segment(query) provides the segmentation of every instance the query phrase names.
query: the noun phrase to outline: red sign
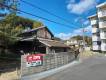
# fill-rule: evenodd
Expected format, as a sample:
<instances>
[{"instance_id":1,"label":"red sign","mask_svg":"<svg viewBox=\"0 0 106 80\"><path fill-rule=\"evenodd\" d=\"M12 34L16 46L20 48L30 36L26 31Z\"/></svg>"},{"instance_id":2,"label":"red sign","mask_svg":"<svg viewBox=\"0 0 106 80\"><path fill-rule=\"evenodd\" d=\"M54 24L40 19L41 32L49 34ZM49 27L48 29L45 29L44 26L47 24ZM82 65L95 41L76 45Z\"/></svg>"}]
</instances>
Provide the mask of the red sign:
<instances>
[{"instance_id":1,"label":"red sign","mask_svg":"<svg viewBox=\"0 0 106 80\"><path fill-rule=\"evenodd\" d=\"M28 55L26 58L27 63L26 61L27 64L27 67L36 66L42 65L43 59L43 54L31 54L33 55Z\"/></svg>"}]
</instances>

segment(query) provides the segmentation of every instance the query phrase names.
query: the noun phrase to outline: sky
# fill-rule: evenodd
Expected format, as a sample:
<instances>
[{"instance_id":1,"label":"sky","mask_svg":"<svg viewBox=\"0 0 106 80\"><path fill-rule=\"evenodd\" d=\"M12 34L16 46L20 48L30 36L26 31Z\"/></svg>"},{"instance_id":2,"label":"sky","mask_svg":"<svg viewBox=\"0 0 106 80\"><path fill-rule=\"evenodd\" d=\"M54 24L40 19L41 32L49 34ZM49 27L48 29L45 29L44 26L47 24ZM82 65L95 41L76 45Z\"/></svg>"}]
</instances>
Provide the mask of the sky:
<instances>
[{"instance_id":1,"label":"sky","mask_svg":"<svg viewBox=\"0 0 106 80\"><path fill-rule=\"evenodd\" d=\"M84 28L86 32L83 34L86 35L91 36L91 28L89 20L88 21L87 17L92 15L96 13L96 5L97 5L106 1L106 0L23 0L26 1L40 7L41 8L45 9L50 12L54 14L63 18L69 22L67 22L63 21L63 20L46 13L36 8L34 8L22 2L20 2L19 10L20 9L22 10L33 14L36 15L52 20L66 25L69 25L70 27L65 26L57 24L47 21L43 20L43 19L32 16L27 14L21 13L18 14L18 15L28 18L35 20L37 20L43 22L43 24L49 28L50 30L55 36L65 40L70 38L70 37L78 35L82 35L82 28ZM83 22L83 27L82 25Z\"/></svg>"}]
</instances>

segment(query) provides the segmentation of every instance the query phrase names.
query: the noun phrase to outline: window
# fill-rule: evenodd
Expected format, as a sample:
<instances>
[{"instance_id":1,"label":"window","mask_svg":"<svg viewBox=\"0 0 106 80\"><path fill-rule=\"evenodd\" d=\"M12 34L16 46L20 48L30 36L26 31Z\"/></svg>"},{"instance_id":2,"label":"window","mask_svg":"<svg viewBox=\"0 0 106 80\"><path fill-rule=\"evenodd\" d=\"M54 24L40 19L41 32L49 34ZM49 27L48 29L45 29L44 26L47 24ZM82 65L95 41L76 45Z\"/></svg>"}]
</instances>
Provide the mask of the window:
<instances>
[{"instance_id":1,"label":"window","mask_svg":"<svg viewBox=\"0 0 106 80\"><path fill-rule=\"evenodd\" d=\"M106 43L106 40L103 40L103 43Z\"/></svg>"},{"instance_id":2,"label":"window","mask_svg":"<svg viewBox=\"0 0 106 80\"><path fill-rule=\"evenodd\" d=\"M97 42L93 42L93 45L97 45Z\"/></svg>"}]
</instances>

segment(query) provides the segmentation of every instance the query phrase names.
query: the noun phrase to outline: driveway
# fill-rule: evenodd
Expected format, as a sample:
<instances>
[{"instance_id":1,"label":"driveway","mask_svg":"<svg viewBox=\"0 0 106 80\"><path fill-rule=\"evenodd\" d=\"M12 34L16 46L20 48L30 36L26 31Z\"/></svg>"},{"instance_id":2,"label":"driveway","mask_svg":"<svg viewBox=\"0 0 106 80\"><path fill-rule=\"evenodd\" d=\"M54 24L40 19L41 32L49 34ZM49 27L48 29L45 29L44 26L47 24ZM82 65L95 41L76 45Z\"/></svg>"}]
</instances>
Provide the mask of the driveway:
<instances>
[{"instance_id":1,"label":"driveway","mask_svg":"<svg viewBox=\"0 0 106 80\"><path fill-rule=\"evenodd\" d=\"M41 80L106 80L106 57L102 56L94 56L92 57L91 57L85 60L81 63L77 65L68 67L69 68L65 69L62 71L50 76L43 79Z\"/></svg>"}]
</instances>

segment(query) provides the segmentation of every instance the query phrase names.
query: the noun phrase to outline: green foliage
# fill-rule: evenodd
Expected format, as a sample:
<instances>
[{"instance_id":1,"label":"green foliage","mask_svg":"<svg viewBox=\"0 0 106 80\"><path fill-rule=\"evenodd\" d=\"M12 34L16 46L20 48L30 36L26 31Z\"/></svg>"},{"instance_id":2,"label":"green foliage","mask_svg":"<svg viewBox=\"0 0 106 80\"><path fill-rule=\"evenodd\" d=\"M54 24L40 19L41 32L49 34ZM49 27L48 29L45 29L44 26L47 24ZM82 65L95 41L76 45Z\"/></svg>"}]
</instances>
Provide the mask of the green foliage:
<instances>
[{"instance_id":1,"label":"green foliage","mask_svg":"<svg viewBox=\"0 0 106 80\"><path fill-rule=\"evenodd\" d=\"M43 26L43 23L36 21L34 21L33 26L33 28L37 28Z\"/></svg>"},{"instance_id":2,"label":"green foliage","mask_svg":"<svg viewBox=\"0 0 106 80\"><path fill-rule=\"evenodd\" d=\"M7 48L11 45L15 43L17 38L12 36L10 36L6 33L0 32L0 44L3 44L4 47Z\"/></svg>"},{"instance_id":3,"label":"green foliage","mask_svg":"<svg viewBox=\"0 0 106 80\"><path fill-rule=\"evenodd\" d=\"M23 30L29 27L30 28L35 28L43 26L43 24L41 22L32 20L18 16L15 14L12 14L8 15L4 18L6 19L1 20L0 23L0 31L4 32L11 36L15 36L13 35L17 36L15 35L18 34ZM4 26L5 26L5 27L4 28Z\"/></svg>"},{"instance_id":4,"label":"green foliage","mask_svg":"<svg viewBox=\"0 0 106 80\"><path fill-rule=\"evenodd\" d=\"M10 11L10 12L14 13L18 12L15 10L17 9L19 0L0 0L0 4L1 3L10 7L14 8L14 10L12 9L10 9L4 6L0 6L0 10L5 10L5 9Z\"/></svg>"},{"instance_id":5,"label":"green foliage","mask_svg":"<svg viewBox=\"0 0 106 80\"><path fill-rule=\"evenodd\" d=\"M78 36L74 36L70 38L72 39L81 40L83 40L83 37L79 35Z\"/></svg>"},{"instance_id":6,"label":"green foliage","mask_svg":"<svg viewBox=\"0 0 106 80\"><path fill-rule=\"evenodd\" d=\"M14 44L14 43L20 38L16 36L19 34L25 29L29 27L30 28L36 28L41 26L44 25L40 22L32 20L18 16L15 14L9 14L11 15L7 15L4 19L0 20L0 44L2 44L5 48L9 48L9 46Z\"/></svg>"},{"instance_id":7,"label":"green foliage","mask_svg":"<svg viewBox=\"0 0 106 80\"><path fill-rule=\"evenodd\" d=\"M29 28L27 27L31 28L35 28L43 26L43 23L39 22L40 21L35 21L30 19L21 17L16 15L17 14L11 14L7 16L6 17L4 21L3 20L4 24L10 24L10 26L15 27L20 26L24 29Z\"/></svg>"}]
</instances>

